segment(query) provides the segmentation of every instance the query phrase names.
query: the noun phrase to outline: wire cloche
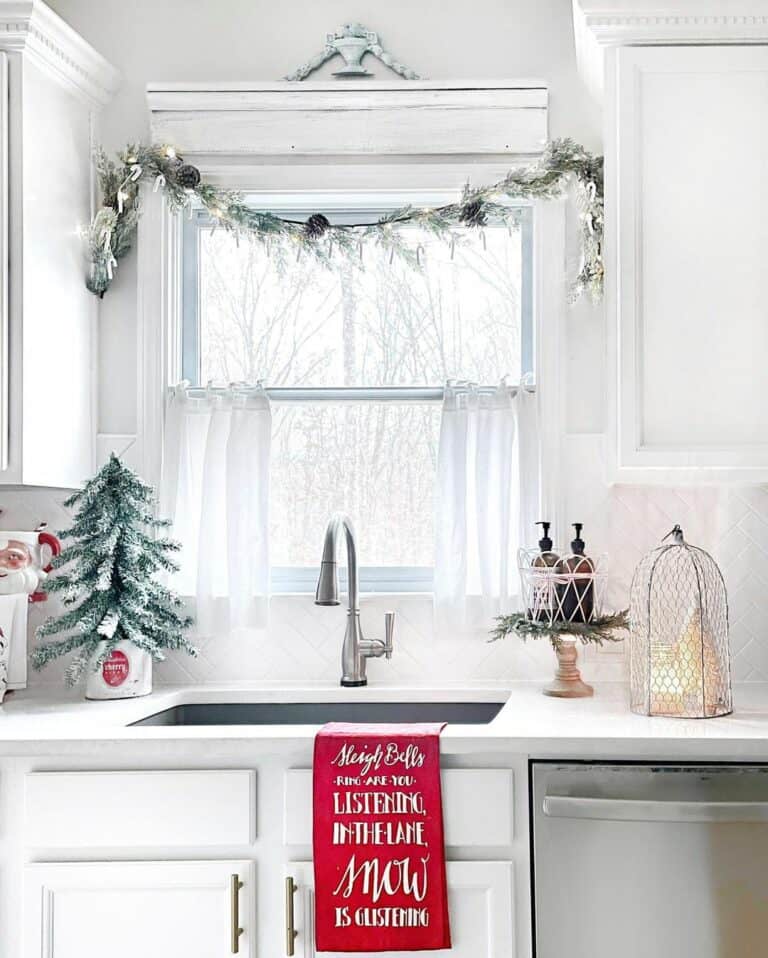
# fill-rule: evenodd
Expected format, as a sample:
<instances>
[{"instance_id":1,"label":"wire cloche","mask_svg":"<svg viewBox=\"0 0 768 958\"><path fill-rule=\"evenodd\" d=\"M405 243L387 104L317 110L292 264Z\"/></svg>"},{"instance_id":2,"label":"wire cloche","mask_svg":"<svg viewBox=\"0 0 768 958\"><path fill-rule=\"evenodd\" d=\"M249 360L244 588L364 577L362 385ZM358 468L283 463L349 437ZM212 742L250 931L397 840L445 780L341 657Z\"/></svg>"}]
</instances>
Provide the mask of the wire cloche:
<instances>
[{"instance_id":1,"label":"wire cloche","mask_svg":"<svg viewBox=\"0 0 768 958\"><path fill-rule=\"evenodd\" d=\"M720 569L708 553L687 543L678 525L665 538L673 539L644 557L636 569L631 586L630 605L630 671L632 711L647 715L698 718L715 717L731 713L732 703L728 633L728 611L726 590Z\"/></svg>"}]
</instances>

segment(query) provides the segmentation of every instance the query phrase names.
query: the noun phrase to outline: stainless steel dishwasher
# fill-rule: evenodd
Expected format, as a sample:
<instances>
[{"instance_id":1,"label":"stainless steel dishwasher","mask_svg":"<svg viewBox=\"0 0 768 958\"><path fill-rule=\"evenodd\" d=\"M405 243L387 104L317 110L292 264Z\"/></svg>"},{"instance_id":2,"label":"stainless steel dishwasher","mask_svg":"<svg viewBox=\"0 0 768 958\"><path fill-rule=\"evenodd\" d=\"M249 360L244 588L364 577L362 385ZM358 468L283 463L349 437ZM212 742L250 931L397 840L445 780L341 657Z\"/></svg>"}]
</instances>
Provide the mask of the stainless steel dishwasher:
<instances>
[{"instance_id":1,"label":"stainless steel dishwasher","mask_svg":"<svg viewBox=\"0 0 768 958\"><path fill-rule=\"evenodd\" d=\"M536 958L758 958L768 954L768 766L566 764L535 761L532 774L532 807Z\"/></svg>"}]
</instances>

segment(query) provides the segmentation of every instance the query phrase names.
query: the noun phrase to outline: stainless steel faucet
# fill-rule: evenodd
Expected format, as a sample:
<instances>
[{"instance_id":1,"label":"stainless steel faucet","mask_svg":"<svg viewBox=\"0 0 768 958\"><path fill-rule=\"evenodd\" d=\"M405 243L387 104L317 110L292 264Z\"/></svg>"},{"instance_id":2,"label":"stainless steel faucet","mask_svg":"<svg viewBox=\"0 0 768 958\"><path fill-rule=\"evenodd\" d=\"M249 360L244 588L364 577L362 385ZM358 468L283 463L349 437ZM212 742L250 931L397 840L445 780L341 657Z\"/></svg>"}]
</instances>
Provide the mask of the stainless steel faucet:
<instances>
[{"instance_id":1,"label":"stainless steel faucet","mask_svg":"<svg viewBox=\"0 0 768 958\"><path fill-rule=\"evenodd\" d=\"M353 527L348 515L336 514L329 521L325 534L323 551L315 601L317 605L334 606L340 605L336 554L340 529L344 531L347 549L347 572L348 600L347 623L342 652L342 670L341 685L347 687L366 686L366 662L368 658L381 657L392 658L395 612L386 612L385 617L385 640L368 640L363 637L360 621L357 552Z\"/></svg>"}]
</instances>

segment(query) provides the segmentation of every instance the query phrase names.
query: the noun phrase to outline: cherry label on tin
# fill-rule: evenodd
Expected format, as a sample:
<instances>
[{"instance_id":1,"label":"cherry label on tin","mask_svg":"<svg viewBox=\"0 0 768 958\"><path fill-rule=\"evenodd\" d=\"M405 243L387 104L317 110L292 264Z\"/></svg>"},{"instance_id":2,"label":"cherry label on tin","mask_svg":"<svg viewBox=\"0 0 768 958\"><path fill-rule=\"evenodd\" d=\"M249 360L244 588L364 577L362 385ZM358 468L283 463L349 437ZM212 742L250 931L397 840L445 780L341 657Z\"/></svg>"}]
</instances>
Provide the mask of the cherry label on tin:
<instances>
[{"instance_id":1,"label":"cherry label on tin","mask_svg":"<svg viewBox=\"0 0 768 958\"><path fill-rule=\"evenodd\" d=\"M128 677L129 671L129 661L125 653L119 650L113 650L109 657L104 662L102 668L102 675L105 683L111 687L121 686Z\"/></svg>"}]
</instances>

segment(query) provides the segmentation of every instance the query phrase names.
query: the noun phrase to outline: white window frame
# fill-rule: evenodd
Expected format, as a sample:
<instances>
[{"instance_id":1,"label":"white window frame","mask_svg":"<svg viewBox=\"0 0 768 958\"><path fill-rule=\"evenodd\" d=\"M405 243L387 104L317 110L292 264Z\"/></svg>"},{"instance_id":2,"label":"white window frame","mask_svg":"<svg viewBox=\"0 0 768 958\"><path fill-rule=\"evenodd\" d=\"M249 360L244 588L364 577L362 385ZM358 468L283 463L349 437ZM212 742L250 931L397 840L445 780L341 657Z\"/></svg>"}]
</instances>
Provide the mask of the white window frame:
<instances>
[{"instance_id":1,"label":"white window frame","mask_svg":"<svg viewBox=\"0 0 768 958\"><path fill-rule=\"evenodd\" d=\"M396 191L414 203L456 199L464 183L491 183L503 177L510 167L533 159L547 134L547 85L534 81L387 84L373 81L360 86L323 83L248 85L172 84L149 89L152 137L159 142L176 142L209 182L277 199L291 197L295 203L320 208L306 199L314 193L370 192L372 200ZM182 280L182 215L171 213L161 193L144 186L138 239L137 392L137 432L132 461L148 482L158 485L161 471L164 401L169 386L181 380ZM561 527L563 483L558 482L564 431L564 329L566 302L566 200L534 202L533 267L534 372L539 406L542 514ZM307 119L325 119L332 108L338 136L306 142ZM393 581L391 587L403 592L404 585ZM439 135L427 132L429 124Z\"/></svg>"},{"instance_id":2,"label":"white window frame","mask_svg":"<svg viewBox=\"0 0 768 958\"><path fill-rule=\"evenodd\" d=\"M388 211L402 207L415 198L398 193L361 194L336 192L331 194L248 195L251 206L294 218L304 218L317 209L323 210L336 222L372 222ZM181 377L196 386L205 386L199 379L199 345L200 339L198 238L200 229L212 225L212 219L204 209L194 209L182 222L181 357ZM273 403L374 402L441 403L443 396L443 387L304 387L299 384L295 387L266 388ZM533 207L528 201L514 204L524 212L520 228L522 232L523 287L521 291L523 323L521 331L521 375L531 387L535 387L535 343L533 313ZM360 566L359 573L361 589L378 593L432 592L433 568L418 566ZM315 590L317 568L272 566L272 593L306 593ZM440 205L455 200L455 193L431 193L418 197L421 204Z\"/></svg>"},{"instance_id":3,"label":"white window frame","mask_svg":"<svg viewBox=\"0 0 768 958\"><path fill-rule=\"evenodd\" d=\"M337 223L356 222L374 222L384 214L414 202L414 196L390 191L371 195L348 191L320 194L290 194L282 196L256 193L248 196L248 203L254 207L295 219L302 219L321 209ZM201 227L211 225L213 221L204 209L197 208L184 218L182 228L182 312L181 323L182 349L181 372L183 378L197 385L192 367L199 361L199 305L195 289L198 275L198 262L189 257L189 250L198 250L194 238ZM523 286L521 290L521 312L523 319L521 334L521 376L535 384L535 325L533 319L533 203L522 201L511 205L524 211L520 227L522 234ZM277 401L293 399L322 401L343 399L336 391L323 387L301 390L305 395L288 395L298 390L274 389L268 391ZM431 401L439 399L430 388L398 387L397 399ZM418 196L418 204L436 206L456 201L456 192L430 193ZM361 389L349 397L362 400L386 397L387 390L381 390L377 397L374 389ZM191 354L187 346L191 326L197 326L195 333L195 352Z\"/></svg>"},{"instance_id":4,"label":"white window frame","mask_svg":"<svg viewBox=\"0 0 768 958\"><path fill-rule=\"evenodd\" d=\"M169 387L182 379L181 347L182 337L182 218L170 213L164 200L157 194L147 191L144 197L144 215L140 225L139 254L138 378L139 382L138 408L137 465L145 479L158 488L161 474L164 402ZM564 361L564 326L566 307L566 221L564 200L534 203L532 252L533 258L533 300L534 372L539 409L542 513L560 529L563 506L561 498L563 483L557 482L561 467L564 414L564 393L561 378ZM361 584L366 591L429 592L432 570L402 574L390 569L367 570ZM307 591L309 583L276 569L274 591Z\"/></svg>"}]
</instances>

